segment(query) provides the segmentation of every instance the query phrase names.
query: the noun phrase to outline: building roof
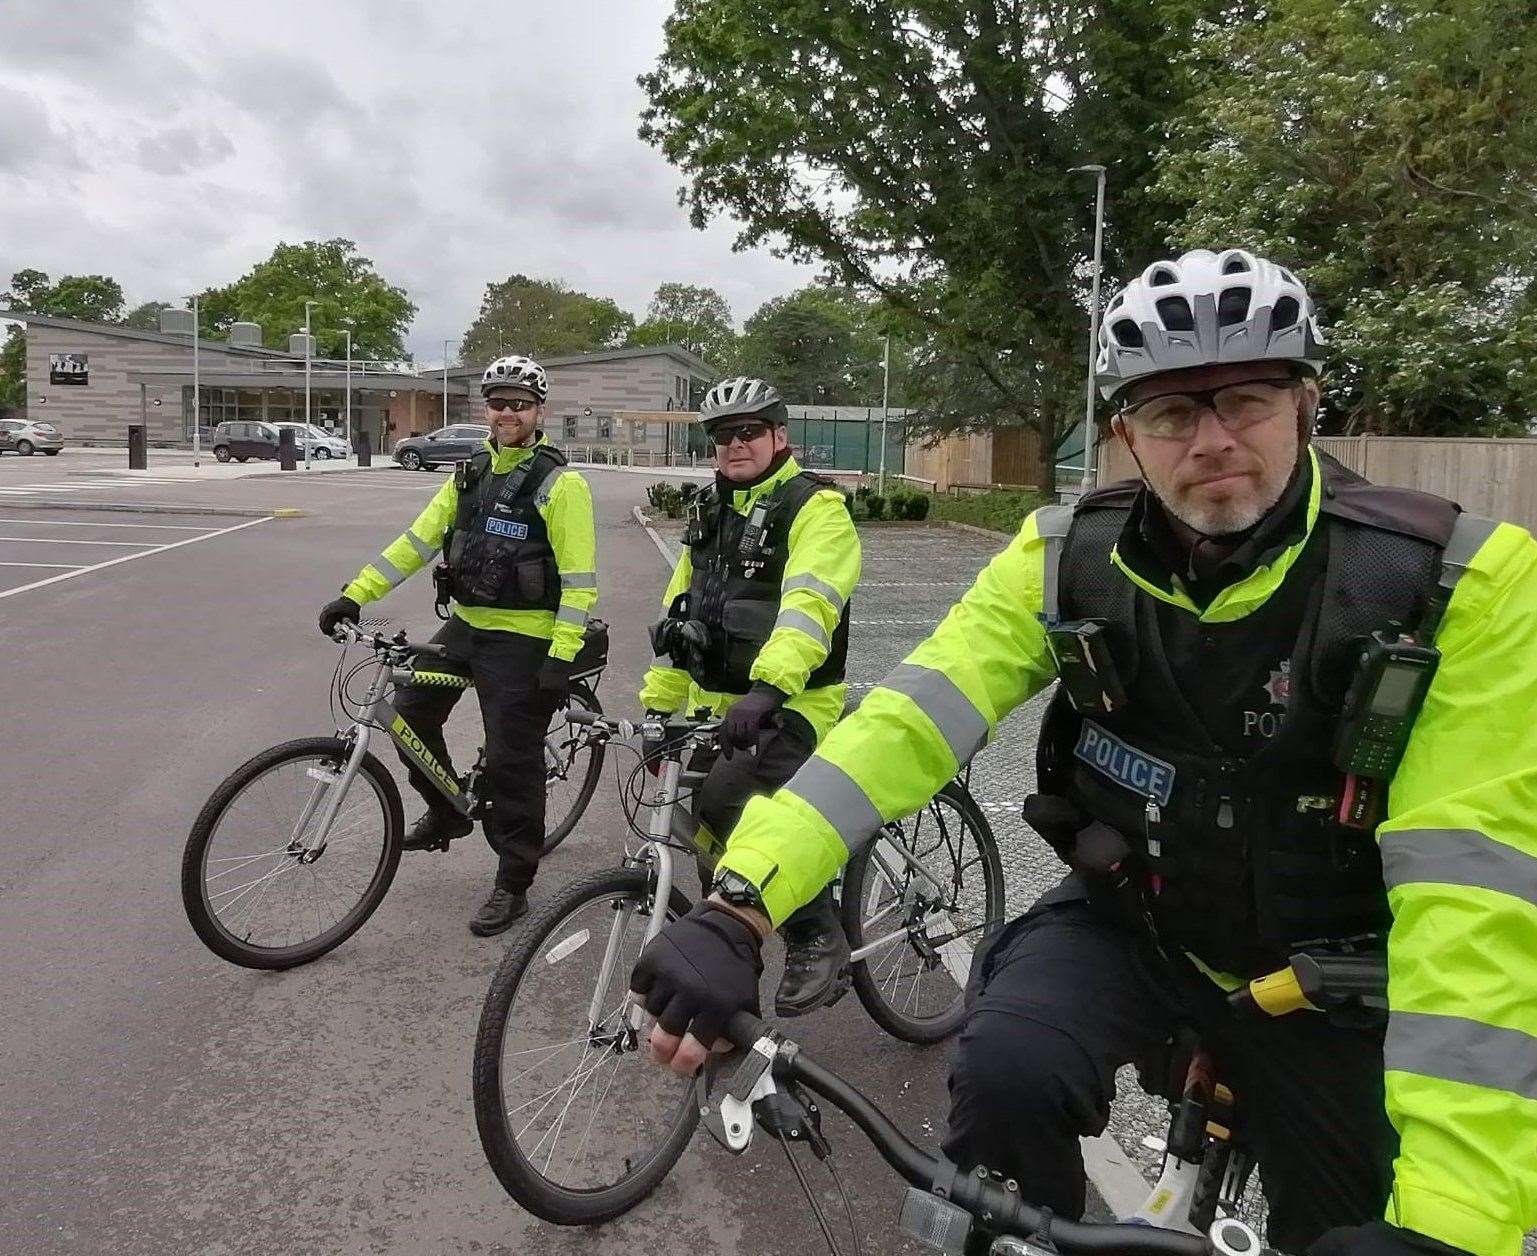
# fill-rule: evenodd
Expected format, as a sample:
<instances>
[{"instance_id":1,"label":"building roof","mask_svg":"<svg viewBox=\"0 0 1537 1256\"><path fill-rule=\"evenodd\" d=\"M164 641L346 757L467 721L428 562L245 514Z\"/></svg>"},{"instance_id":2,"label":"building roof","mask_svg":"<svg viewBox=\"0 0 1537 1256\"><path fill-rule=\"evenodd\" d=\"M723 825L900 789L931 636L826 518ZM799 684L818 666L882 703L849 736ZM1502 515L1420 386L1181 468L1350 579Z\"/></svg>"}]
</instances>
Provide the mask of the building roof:
<instances>
[{"instance_id":1,"label":"building roof","mask_svg":"<svg viewBox=\"0 0 1537 1256\"><path fill-rule=\"evenodd\" d=\"M581 365L654 356L665 356L685 366L692 372L714 378L720 373L703 359L683 346L675 344L639 346L538 359L545 368ZM478 377L483 373L484 367L461 366L449 368L450 378L463 378Z\"/></svg>"},{"instance_id":2,"label":"building roof","mask_svg":"<svg viewBox=\"0 0 1537 1256\"><path fill-rule=\"evenodd\" d=\"M119 324L102 323L7 310L3 310L0 314L24 323L90 334L190 347L190 338L186 336L125 327ZM260 347L233 345L223 341L214 341L199 337L199 346L213 351L258 358L287 357L287 351Z\"/></svg>"}]
</instances>

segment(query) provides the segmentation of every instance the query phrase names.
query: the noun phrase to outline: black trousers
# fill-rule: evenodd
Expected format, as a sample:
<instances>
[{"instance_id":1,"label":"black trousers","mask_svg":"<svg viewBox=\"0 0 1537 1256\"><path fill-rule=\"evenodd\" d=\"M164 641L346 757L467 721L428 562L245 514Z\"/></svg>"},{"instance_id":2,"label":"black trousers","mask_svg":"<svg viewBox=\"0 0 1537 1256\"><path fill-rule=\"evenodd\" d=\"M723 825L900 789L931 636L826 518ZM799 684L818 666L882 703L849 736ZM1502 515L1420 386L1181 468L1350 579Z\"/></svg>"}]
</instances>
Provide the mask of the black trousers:
<instances>
[{"instance_id":1,"label":"black trousers","mask_svg":"<svg viewBox=\"0 0 1537 1256\"><path fill-rule=\"evenodd\" d=\"M1384 1111L1382 1032L1340 1028L1313 1011L1257 1021L1233 1016L1213 984L1194 974L1160 993L1131 933L1098 906L1080 898L1053 902L1058 890L1007 927L973 967L970 1008L956 1048L950 1081L951 1109L944 1151L962 1169L983 1164L1018 1180L1023 1198L1077 1219L1085 1204L1084 1170L1078 1139L1105 1130L1117 1067L1151 1057L1183 1021L1196 1029L1237 1097L1240 1118L1258 1160L1269 1206L1268 1238L1273 1247L1301 1253L1324 1230L1382 1216L1398 1141ZM1183 1007L1170 1007L1170 992Z\"/></svg>"},{"instance_id":2,"label":"black trousers","mask_svg":"<svg viewBox=\"0 0 1537 1256\"><path fill-rule=\"evenodd\" d=\"M729 759L711 752L696 752L689 762L690 771L707 771L699 790L695 812L701 823L700 846L700 878L708 884L714 864L751 797L771 793L785 784L815 751L815 734L808 722L796 712L781 710L775 717L776 723L762 732L755 753L738 750Z\"/></svg>"},{"instance_id":3,"label":"black trousers","mask_svg":"<svg viewBox=\"0 0 1537 1256\"><path fill-rule=\"evenodd\" d=\"M545 782L544 737L559 700L538 687L537 674L548 652L548 642L516 633L473 628L455 616L432 638L451 652L447 660L424 660L423 666L473 676L483 718L486 758L481 787L490 807L483 823L486 839L499 858L497 885L514 892L525 892L533 881L542 850L545 827ZM464 690L412 685L395 696L394 704L438 761L453 772L442 729ZM444 797L402 751L411 783L432 810L441 814L453 810Z\"/></svg>"}]
</instances>

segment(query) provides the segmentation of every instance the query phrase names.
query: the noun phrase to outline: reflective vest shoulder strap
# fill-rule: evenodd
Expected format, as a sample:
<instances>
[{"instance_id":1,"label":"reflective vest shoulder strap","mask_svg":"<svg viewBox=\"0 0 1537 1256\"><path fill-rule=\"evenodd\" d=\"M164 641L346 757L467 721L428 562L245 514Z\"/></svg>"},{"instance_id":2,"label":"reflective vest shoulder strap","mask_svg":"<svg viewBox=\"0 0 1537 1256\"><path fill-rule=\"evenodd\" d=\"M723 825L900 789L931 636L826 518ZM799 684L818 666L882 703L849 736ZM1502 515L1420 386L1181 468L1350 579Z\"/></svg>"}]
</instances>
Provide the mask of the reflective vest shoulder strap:
<instances>
[{"instance_id":1,"label":"reflective vest shoulder strap","mask_svg":"<svg viewBox=\"0 0 1537 1256\"><path fill-rule=\"evenodd\" d=\"M1441 570L1436 594L1419 627L1419 635L1432 642L1458 582L1472 561L1499 525L1498 521L1464 512L1458 514L1450 536L1441 556Z\"/></svg>"},{"instance_id":2,"label":"reflective vest shoulder strap","mask_svg":"<svg viewBox=\"0 0 1537 1256\"><path fill-rule=\"evenodd\" d=\"M1040 508L1035 513L1038 534L1044 543L1044 558L1042 600L1042 621L1049 625L1056 623L1060 617L1059 573L1062 553L1073 521L1074 509L1071 504L1056 504Z\"/></svg>"}]
</instances>

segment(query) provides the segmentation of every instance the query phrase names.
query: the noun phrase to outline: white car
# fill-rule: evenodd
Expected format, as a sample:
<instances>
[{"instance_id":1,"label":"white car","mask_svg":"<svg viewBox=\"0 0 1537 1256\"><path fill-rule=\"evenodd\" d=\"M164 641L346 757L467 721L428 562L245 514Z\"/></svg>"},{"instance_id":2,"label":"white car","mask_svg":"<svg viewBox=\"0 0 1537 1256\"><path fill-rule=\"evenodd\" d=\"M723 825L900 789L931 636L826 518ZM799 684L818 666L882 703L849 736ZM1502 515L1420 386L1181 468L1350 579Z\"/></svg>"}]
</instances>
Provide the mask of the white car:
<instances>
[{"instance_id":1,"label":"white car","mask_svg":"<svg viewBox=\"0 0 1537 1256\"><path fill-rule=\"evenodd\" d=\"M315 425L298 422L278 422L276 427L293 429L296 450L299 456L303 456L307 444L311 460L336 458L345 459L348 455L347 445L343 439Z\"/></svg>"}]
</instances>

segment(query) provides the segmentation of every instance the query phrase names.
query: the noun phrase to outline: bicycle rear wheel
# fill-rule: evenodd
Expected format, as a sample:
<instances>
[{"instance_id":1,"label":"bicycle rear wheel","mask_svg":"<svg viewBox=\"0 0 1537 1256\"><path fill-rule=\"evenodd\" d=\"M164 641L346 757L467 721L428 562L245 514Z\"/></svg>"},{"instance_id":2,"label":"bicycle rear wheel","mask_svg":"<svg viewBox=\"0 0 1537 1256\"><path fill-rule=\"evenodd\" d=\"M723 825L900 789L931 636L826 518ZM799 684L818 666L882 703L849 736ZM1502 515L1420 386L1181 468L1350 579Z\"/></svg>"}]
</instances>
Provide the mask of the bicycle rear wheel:
<instances>
[{"instance_id":1,"label":"bicycle rear wheel","mask_svg":"<svg viewBox=\"0 0 1537 1256\"><path fill-rule=\"evenodd\" d=\"M605 749L603 742L593 737L591 728L568 723L558 710L553 716L545 741L546 777L546 832L542 853L549 854L572 832L591 800L601 778ZM571 686L567 707L575 707L601 715L602 707L593 691L585 683L577 682Z\"/></svg>"},{"instance_id":2,"label":"bicycle rear wheel","mask_svg":"<svg viewBox=\"0 0 1537 1256\"><path fill-rule=\"evenodd\" d=\"M483 1151L505 1189L526 1211L563 1226L595 1224L620 1216L645 1198L665 1177L684 1150L699 1120L690 1081L658 1068L647 1059L646 1044L623 1016L630 975L654 909L651 873L642 867L601 871L575 885L515 929L487 995L478 1029L473 1075L474 1104ZM674 889L666 914L670 921L688 910L688 898Z\"/></svg>"},{"instance_id":3,"label":"bicycle rear wheel","mask_svg":"<svg viewBox=\"0 0 1537 1256\"><path fill-rule=\"evenodd\" d=\"M398 790L387 769L371 754L365 754L321 846L313 845L316 829L353 749L345 739L319 737L294 740L261 752L235 770L215 790L196 817L183 854L181 882L183 904L194 931L210 950L231 963L255 969L284 969L314 960L342 943L364 923L381 902L394 877L400 859L404 817Z\"/></svg>"},{"instance_id":4,"label":"bicycle rear wheel","mask_svg":"<svg viewBox=\"0 0 1537 1256\"><path fill-rule=\"evenodd\" d=\"M920 812L886 826L851 858L843 880L842 919L853 952L871 948L852 965L853 988L874 1021L894 1037L914 1043L937 1043L957 1030L964 1015L963 998L973 952L1004 920L1003 872L996 842L987 821L963 785L951 781Z\"/></svg>"}]
</instances>

